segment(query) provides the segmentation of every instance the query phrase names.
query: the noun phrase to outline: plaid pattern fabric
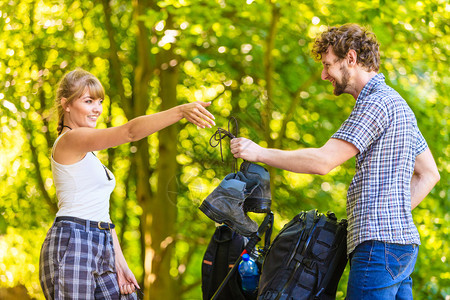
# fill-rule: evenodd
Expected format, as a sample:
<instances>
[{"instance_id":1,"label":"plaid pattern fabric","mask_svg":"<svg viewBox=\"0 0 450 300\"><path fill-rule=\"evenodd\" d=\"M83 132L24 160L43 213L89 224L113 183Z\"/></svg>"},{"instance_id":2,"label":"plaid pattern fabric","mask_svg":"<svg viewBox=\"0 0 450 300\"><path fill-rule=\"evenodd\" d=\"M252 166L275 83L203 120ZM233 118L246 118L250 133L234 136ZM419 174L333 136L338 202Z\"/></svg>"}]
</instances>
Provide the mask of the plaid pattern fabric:
<instances>
[{"instance_id":1,"label":"plaid pattern fabric","mask_svg":"<svg viewBox=\"0 0 450 300\"><path fill-rule=\"evenodd\" d=\"M48 232L41 249L39 274L41 286L46 299L137 299L136 293L128 295L120 295L117 277L115 270L113 242L109 231L91 227L87 227L76 223L64 221L54 223Z\"/></svg>"},{"instance_id":2,"label":"plaid pattern fabric","mask_svg":"<svg viewBox=\"0 0 450 300\"><path fill-rule=\"evenodd\" d=\"M347 251L349 255L356 246L365 241L370 240L401 244L420 244L419 234L413 222L411 211L410 181L413 173L416 156L426 150L427 144L418 128L414 114L405 101L396 91L386 85L384 75L380 73L371 79L362 90L350 115L340 128L332 137L350 142L358 148L359 152L356 157L356 173L349 187L347 197L348 239Z\"/></svg>"}]
</instances>

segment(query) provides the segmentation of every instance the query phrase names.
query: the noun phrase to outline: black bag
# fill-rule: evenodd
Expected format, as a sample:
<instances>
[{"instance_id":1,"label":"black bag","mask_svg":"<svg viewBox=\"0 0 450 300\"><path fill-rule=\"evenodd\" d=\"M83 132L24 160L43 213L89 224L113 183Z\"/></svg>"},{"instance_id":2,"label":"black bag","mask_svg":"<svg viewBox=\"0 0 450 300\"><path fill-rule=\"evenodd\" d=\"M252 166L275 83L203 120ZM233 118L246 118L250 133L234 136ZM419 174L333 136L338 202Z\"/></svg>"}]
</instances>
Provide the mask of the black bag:
<instances>
[{"instance_id":1,"label":"black bag","mask_svg":"<svg viewBox=\"0 0 450 300\"><path fill-rule=\"evenodd\" d=\"M317 210L299 213L294 219L287 223L273 241L265 258L261 274L259 286L258 299L290 299L294 300L309 299L335 299L338 284L347 263L346 246L347 220L343 219L339 223L334 214L328 211L327 215L318 214Z\"/></svg>"},{"instance_id":2,"label":"black bag","mask_svg":"<svg viewBox=\"0 0 450 300\"><path fill-rule=\"evenodd\" d=\"M226 225L222 225L217 227L205 252L202 264L202 286L203 300L210 300L236 262L243 250L248 239L233 231ZM245 296L242 289L240 276L238 272L235 272L224 287L217 299L230 300L249 300L248 296Z\"/></svg>"}]
</instances>

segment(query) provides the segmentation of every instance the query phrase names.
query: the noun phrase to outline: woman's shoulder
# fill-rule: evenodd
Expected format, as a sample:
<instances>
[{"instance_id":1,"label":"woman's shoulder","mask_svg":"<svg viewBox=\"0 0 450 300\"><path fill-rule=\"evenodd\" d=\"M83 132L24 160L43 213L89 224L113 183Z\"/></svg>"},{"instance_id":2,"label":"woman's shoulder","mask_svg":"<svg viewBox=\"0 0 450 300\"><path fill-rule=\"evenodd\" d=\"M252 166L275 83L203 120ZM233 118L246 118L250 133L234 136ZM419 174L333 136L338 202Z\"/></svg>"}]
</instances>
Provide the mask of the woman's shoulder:
<instances>
[{"instance_id":1,"label":"woman's shoulder","mask_svg":"<svg viewBox=\"0 0 450 300\"><path fill-rule=\"evenodd\" d=\"M81 161L86 157L89 152L85 153L76 153L71 151L71 147L64 143L65 139L64 138L66 134L71 131L67 131L58 136L53 145L52 150L51 157L54 162L63 165L72 165Z\"/></svg>"}]
</instances>

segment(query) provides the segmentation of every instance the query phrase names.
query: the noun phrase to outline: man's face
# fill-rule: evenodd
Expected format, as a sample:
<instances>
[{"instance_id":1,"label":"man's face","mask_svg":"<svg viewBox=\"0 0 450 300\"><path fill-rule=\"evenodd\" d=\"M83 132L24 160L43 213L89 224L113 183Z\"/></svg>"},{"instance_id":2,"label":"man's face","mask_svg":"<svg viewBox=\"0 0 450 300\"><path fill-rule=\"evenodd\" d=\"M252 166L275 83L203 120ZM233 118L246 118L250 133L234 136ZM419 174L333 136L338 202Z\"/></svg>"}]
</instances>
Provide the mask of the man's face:
<instances>
[{"instance_id":1,"label":"man's face","mask_svg":"<svg viewBox=\"0 0 450 300\"><path fill-rule=\"evenodd\" d=\"M344 59L340 59L335 55L333 50L330 45L326 53L323 53L322 58L323 70L321 76L322 80L327 80L331 82L334 88L333 93L337 96L349 91L346 90L348 86L349 77L349 73Z\"/></svg>"}]
</instances>

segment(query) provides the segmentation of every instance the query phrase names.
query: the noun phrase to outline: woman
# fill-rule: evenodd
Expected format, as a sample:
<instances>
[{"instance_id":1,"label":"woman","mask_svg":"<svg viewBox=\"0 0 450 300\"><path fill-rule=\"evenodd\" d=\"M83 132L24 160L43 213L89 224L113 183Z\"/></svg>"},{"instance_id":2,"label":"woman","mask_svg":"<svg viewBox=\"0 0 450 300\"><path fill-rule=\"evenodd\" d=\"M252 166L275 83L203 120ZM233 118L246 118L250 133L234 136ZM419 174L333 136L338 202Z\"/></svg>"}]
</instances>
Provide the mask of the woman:
<instances>
[{"instance_id":1,"label":"woman","mask_svg":"<svg viewBox=\"0 0 450 300\"><path fill-rule=\"evenodd\" d=\"M184 118L202 128L214 126L214 116L205 109L211 103L199 102L184 104L162 112L138 117L121 126L104 129L95 129L98 118L102 112L102 104L104 97L104 90L98 79L90 73L81 69L77 69L65 75L61 81L57 91L56 104L59 116L58 137L53 146L51 157L52 172L55 184L59 208L54 222L47 235L42 247L40 259L40 282L47 299L71 298L78 299L119 299L120 294L132 294L139 286L122 253L115 230L109 215L109 197L115 186L115 177L98 159L92 151L97 151L139 140Z\"/></svg>"}]
</instances>

